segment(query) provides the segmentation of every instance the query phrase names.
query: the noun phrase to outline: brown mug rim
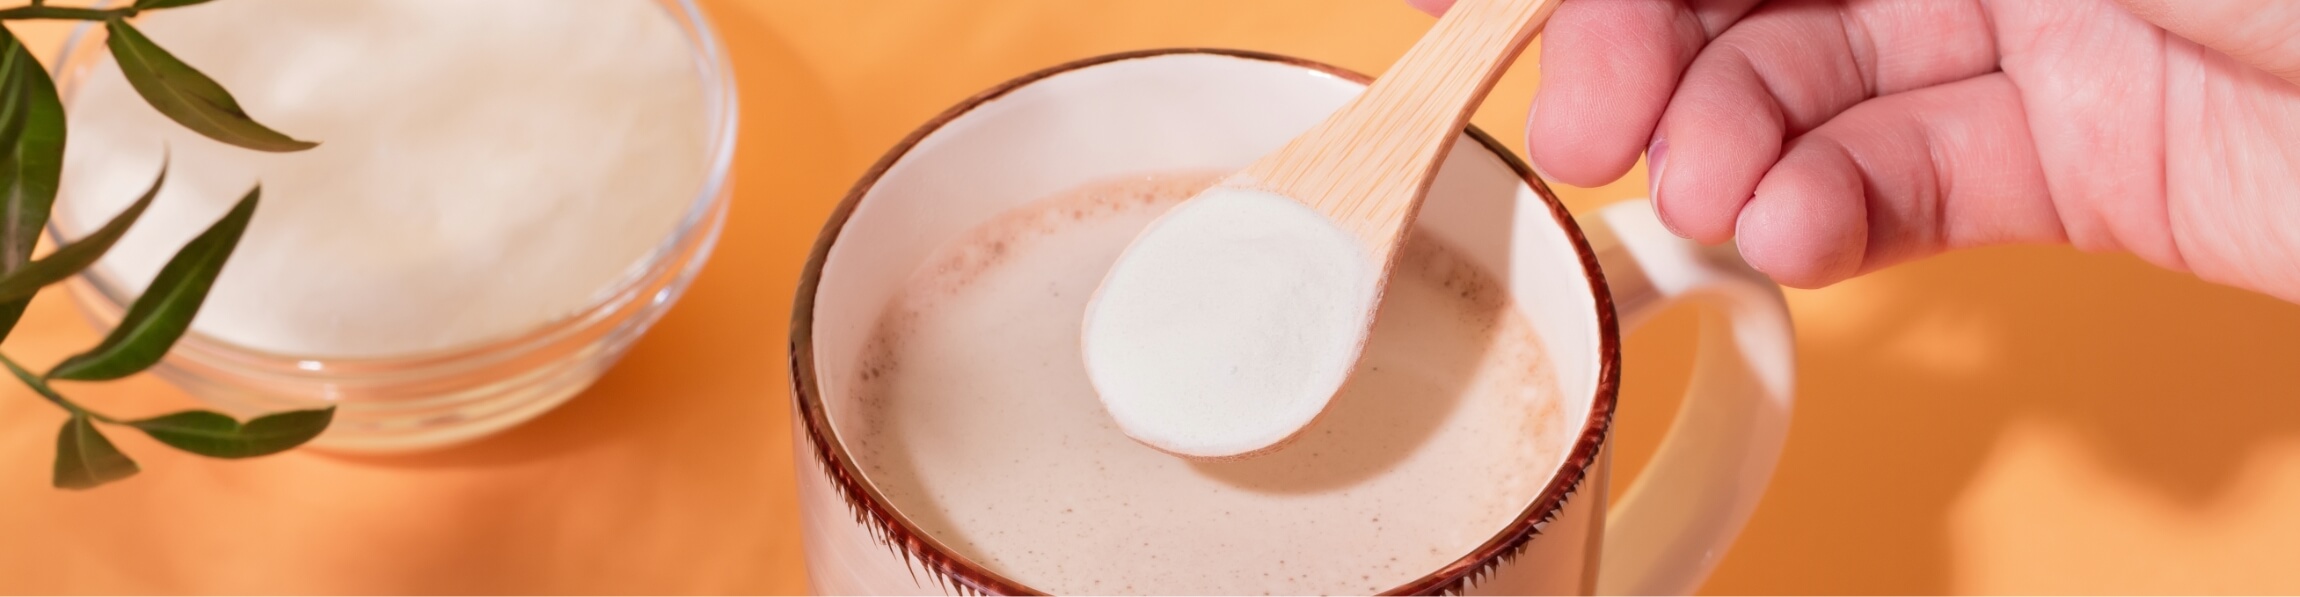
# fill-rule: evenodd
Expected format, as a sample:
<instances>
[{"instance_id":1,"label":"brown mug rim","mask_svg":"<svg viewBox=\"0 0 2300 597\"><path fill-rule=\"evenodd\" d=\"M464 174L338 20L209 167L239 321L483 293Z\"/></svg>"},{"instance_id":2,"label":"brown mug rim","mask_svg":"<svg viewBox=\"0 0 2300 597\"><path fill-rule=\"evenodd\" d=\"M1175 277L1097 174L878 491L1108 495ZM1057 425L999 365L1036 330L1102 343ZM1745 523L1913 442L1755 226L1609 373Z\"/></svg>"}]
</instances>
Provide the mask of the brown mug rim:
<instances>
[{"instance_id":1,"label":"brown mug rim","mask_svg":"<svg viewBox=\"0 0 2300 597\"><path fill-rule=\"evenodd\" d=\"M1185 54L1213 55L1270 62L1321 72L1361 84L1370 83L1372 77L1323 62L1257 51L1211 48L1166 48L1113 53L1063 63L1007 80L957 103L912 131L865 172L828 217L813 246L797 286L790 329L790 379L794 408L806 431L806 439L836 491L849 506L852 516L878 541L912 564L923 567L936 584L954 592L981 594L1045 594L981 566L922 532L861 476L854 461L829 423L815 372L813 314L825 261L857 206L884 174L924 139L953 120L1011 92L1054 75L1120 61ZM1460 559L1382 594L1459 593L1523 551L1530 540L1554 519L1587 478L1609 434L1618 393L1620 350L1617 313L1593 248L1571 213L1524 161L1473 124L1464 132L1498 156L1545 202L1575 249L1593 299L1599 327L1598 360L1599 373L1589 414L1569 454L1550 482L1516 519Z\"/></svg>"}]
</instances>

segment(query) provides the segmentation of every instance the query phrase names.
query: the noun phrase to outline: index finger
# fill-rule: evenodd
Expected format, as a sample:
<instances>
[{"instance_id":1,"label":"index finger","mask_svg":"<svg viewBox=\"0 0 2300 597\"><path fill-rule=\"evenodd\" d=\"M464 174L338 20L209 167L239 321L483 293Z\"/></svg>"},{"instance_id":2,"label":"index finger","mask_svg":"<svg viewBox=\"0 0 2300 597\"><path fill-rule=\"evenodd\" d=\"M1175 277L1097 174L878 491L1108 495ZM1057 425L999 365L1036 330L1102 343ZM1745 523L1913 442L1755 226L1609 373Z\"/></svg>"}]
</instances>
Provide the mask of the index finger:
<instances>
[{"instance_id":1,"label":"index finger","mask_svg":"<svg viewBox=\"0 0 2300 597\"><path fill-rule=\"evenodd\" d=\"M1756 6L1760 0L1580 0L1561 3L1542 37L1541 80L1527 126L1529 158L1545 173L1562 182L1580 186L1601 186L1625 175L1643 153L1684 72L1705 45Z\"/></svg>"}]
</instances>

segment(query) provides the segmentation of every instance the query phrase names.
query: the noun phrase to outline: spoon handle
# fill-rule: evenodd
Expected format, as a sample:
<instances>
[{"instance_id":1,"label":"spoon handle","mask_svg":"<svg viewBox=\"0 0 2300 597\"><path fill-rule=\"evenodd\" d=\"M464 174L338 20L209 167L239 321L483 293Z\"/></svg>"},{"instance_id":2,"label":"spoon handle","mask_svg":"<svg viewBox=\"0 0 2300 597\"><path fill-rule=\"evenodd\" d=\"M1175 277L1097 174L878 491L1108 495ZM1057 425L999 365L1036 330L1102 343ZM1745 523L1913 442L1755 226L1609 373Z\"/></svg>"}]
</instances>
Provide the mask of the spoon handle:
<instances>
[{"instance_id":1,"label":"spoon handle","mask_svg":"<svg viewBox=\"0 0 2300 597\"><path fill-rule=\"evenodd\" d=\"M1277 152L1258 160L1225 184L1267 191L1301 200L1360 237L1382 258L1402 236L1402 229L1455 138L1500 75L1538 31L1561 0L1460 0L1387 72L1358 97Z\"/></svg>"}]
</instances>

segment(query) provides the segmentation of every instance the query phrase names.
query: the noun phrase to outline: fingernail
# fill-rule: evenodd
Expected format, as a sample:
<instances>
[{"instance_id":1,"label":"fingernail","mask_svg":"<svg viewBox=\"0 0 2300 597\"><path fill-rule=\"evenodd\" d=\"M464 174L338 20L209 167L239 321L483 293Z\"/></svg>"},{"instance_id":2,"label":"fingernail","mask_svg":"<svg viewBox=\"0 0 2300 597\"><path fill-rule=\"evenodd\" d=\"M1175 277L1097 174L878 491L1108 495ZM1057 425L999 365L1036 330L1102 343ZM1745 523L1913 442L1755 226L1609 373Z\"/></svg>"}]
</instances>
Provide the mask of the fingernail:
<instances>
[{"instance_id":1,"label":"fingernail","mask_svg":"<svg viewBox=\"0 0 2300 597\"><path fill-rule=\"evenodd\" d=\"M1558 183L1556 179L1541 168L1537 160L1529 159L1526 161L1532 169L1537 178L1541 179L1546 184L1553 184Z\"/></svg>"},{"instance_id":2,"label":"fingernail","mask_svg":"<svg viewBox=\"0 0 2300 597\"><path fill-rule=\"evenodd\" d=\"M1657 135L1648 143L1647 160L1649 191L1648 199L1653 203L1659 220L1671 233L1681 237L1685 236L1671 221L1666 210L1661 209L1663 199L1660 189L1665 169L1668 144L1664 137Z\"/></svg>"},{"instance_id":3,"label":"fingernail","mask_svg":"<svg viewBox=\"0 0 2300 597\"><path fill-rule=\"evenodd\" d=\"M1742 241L1747 238L1745 231L1749 224L1749 211L1745 209L1736 218L1734 240L1735 249L1740 253L1743 263L1747 265L1752 269L1761 273L1765 273L1760 264L1763 260L1751 254L1750 244Z\"/></svg>"},{"instance_id":4,"label":"fingernail","mask_svg":"<svg viewBox=\"0 0 2300 597\"><path fill-rule=\"evenodd\" d=\"M1537 177L1546 183L1553 183L1557 180L1544 170L1540 165L1534 151L1535 136L1534 115L1538 111L1539 101L1538 97L1531 104L1526 115L1524 128L1526 136L1526 161Z\"/></svg>"}]
</instances>

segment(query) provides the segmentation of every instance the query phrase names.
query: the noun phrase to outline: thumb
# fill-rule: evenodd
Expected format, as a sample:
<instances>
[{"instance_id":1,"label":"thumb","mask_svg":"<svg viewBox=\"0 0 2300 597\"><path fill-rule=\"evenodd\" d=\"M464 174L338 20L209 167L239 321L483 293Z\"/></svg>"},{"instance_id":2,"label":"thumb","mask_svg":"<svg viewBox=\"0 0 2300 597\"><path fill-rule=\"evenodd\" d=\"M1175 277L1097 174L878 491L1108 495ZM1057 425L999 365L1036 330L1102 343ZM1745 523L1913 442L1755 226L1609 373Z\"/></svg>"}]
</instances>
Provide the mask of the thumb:
<instances>
[{"instance_id":1,"label":"thumb","mask_svg":"<svg viewBox=\"0 0 2300 597\"><path fill-rule=\"evenodd\" d=\"M2247 64L2290 82L2300 85L2300 3L2289 0L2118 0L2136 15L2172 33L2218 51Z\"/></svg>"},{"instance_id":2,"label":"thumb","mask_svg":"<svg viewBox=\"0 0 2300 597\"><path fill-rule=\"evenodd\" d=\"M1407 4L1426 13L1433 15L1441 15L1454 4L1455 0L1406 0Z\"/></svg>"}]
</instances>

